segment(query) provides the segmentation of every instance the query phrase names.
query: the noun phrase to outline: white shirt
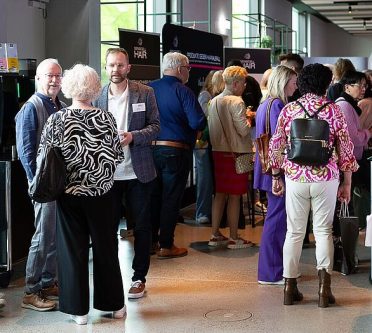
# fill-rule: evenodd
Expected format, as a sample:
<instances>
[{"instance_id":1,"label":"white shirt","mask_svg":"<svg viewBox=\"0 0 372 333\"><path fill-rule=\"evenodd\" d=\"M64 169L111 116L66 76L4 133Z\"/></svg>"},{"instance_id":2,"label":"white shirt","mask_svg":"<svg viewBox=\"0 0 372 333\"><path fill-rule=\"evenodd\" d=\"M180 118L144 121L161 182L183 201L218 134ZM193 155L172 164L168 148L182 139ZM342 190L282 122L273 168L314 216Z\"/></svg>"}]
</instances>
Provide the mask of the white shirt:
<instances>
[{"instance_id":1,"label":"white shirt","mask_svg":"<svg viewBox=\"0 0 372 333\"><path fill-rule=\"evenodd\" d=\"M108 97L108 109L113 115L115 119L117 124L117 128L119 133L122 131L128 132L128 119L129 103L128 83L127 87L121 96L116 96L112 95L109 88ZM130 150L128 145L126 146L122 146L123 148L125 158L123 162L118 165L114 175L114 180L124 180L135 179L137 178L134 172L132 164Z\"/></svg>"}]
</instances>

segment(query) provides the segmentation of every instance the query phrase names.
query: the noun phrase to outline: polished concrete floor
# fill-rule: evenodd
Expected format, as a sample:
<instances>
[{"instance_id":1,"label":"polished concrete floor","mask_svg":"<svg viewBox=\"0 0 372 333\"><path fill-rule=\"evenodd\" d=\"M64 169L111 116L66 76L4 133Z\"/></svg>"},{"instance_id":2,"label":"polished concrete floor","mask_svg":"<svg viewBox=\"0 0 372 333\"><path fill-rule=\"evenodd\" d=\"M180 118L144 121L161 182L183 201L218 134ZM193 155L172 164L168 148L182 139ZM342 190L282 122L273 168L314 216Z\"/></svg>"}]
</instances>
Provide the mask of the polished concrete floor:
<instances>
[{"instance_id":1,"label":"polished concrete floor","mask_svg":"<svg viewBox=\"0 0 372 333\"><path fill-rule=\"evenodd\" d=\"M369 281L370 259L370 249L360 245L358 249L360 261L360 268L358 274L343 276L336 271L332 276L333 291L336 298L336 304L325 309L317 308L317 288L318 282L314 265L314 248L304 249L301 260L302 277L299 281L299 287L305 297L301 303L291 306L283 306L283 286L263 286L257 284L257 265L259 246L241 250L215 249L208 248L207 241L210 235L210 227L196 225L190 220L186 219L186 223L178 225L176 231L176 245L189 247L189 255L183 258L160 260L153 256L146 286L147 292L141 300L126 300L128 314L124 320L113 320L110 315L90 308L88 326L79 326L70 321L68 316L57 311L42 313L20 308L23 292L23 277L15 277L7 289L2 290L6 294L7 305L0 310L0 332L81 332L174 333L271 332L372 332L372 287ZM125 288L127 290L131 280L132 238L120 241L120 258ZM259 245L262 226L248 226L239 233ZM362 245L364 235L360 235L360 242Z\"/></svg>"}]
</instances>

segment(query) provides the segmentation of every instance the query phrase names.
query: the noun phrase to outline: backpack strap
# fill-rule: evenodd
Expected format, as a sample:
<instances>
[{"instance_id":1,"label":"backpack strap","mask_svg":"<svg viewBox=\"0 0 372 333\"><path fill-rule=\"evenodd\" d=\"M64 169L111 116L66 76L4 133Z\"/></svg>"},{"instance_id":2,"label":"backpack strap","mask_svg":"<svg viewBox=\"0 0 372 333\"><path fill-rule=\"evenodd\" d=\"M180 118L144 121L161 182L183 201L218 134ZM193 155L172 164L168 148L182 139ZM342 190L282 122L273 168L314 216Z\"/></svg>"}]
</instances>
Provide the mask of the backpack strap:
<instances>
[{"instance_id":1,"label":"backpack strap","mask_svg":"<svg viewBox=\"0 0 372 333\"><path fill-rule=\"evenodd\" d=\"M313 118L317 119L318 117L317 118L318 113L322 110L328 105L332 103L333 102L327 102L321 106L316 110L312 116L310 115L302 104L302 103L297 100L296 99L296 103L304 110L305 114L308 118Z\"/></svg>"}]
</instances>

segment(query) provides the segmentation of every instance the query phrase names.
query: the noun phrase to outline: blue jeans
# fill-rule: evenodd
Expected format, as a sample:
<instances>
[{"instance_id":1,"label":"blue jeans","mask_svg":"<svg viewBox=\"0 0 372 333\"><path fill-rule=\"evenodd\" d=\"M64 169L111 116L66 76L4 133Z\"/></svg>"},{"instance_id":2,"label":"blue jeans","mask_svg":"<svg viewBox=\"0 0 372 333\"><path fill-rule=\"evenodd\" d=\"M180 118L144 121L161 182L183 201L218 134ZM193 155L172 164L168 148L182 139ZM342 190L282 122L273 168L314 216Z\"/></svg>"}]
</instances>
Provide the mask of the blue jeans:
<instances>
[{"instance_id":1,"label":"blue jeans","mask_svg":"<svg viewBox=\"0 0 372 333\"><path fill-rule=\"evenodd\" d=\"M35 220L34 225L36 230L32 238L26 265L26 285L25 290L29 293L35 293L44 288L53 285L56 278L57 265L56 258L56 201L46 203L41 203L33 202L34 208Z\"/></svg>"},{"instance_id":2,"label":"blue jeans","mask_svg":"<svg viewBox=\"0 0 372 333\"><path fill-rule=\"evenodd\" d=\"M146 183L142 183L137 179L131 180L119 180L115 181L112 191L116 225L116 232L118 227L121 216L123 196L127 221L130 220L134 227L134 256L132 266L134 273L132 279L132 281L140 280L145 283L150 264L150 255L152 231L151 214L151 196L154 184L154 181Z\"/></svg>"},{"instance_id":3,"label":"blue jeans","mask_svg":"<svg viewBox=\"0 0 372 333\"><path fill-rule=\"evenodd\" d=\"M171 248L174 241L174 234L182 198L186 186L187 180L192 163L192 151L183 149L164 146L154 146L153 150L154 154L154 159L157 170L157 178L152 200L153 222L153 242L159 242L161 248Z\"/></svg>"},{"instance_id":4,"label":"blue jeans","mask_svg":"<svg viewBox=\"0 0 372 333\"><path fill-rule=\"evenodd\" d=\"M210 152L208 148L204 149L195 149L194 153L196 169L196 221L198 218L205 217L211 219L212 202L213 190L213 183L212 166L211 161Z\"/></svg>"}]
</instances>

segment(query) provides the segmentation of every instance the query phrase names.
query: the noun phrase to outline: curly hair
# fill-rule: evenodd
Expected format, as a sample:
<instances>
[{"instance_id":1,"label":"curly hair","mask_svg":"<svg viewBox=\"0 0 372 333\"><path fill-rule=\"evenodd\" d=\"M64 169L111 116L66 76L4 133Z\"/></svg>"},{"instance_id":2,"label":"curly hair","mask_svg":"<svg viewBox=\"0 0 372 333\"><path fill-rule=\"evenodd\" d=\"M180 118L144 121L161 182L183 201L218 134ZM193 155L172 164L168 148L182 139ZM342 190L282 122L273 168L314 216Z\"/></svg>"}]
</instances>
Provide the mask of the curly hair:
<instances>
[{"instance_id":1,"label":"curly hair","mask_svg":"<svg viewBox=\"0 0 372 333\"><path fill-rule=\"evenodd\" d=\"M304 67L300 73L298 77L297 84L301 95L308 93L313 93L319 96L325 95L327 89L332 79L332 71L327 67L318 63L310 64Z\"/></svg>"},{"instance_id":2,"label":"curly hair","mask_svg":"<svg viewBox=\"0 0 372 333\"><path fill-rule=\"evenodd\" d=\"M66 98L70 98L87 101L91 101L96 99L99 95L101 90L101 86L100 79L96 71L92 68L86 65L80 64L76 64L70 69L65 71L63 76L62 81L61 89Z\"/></svg>"}]
</instances>

